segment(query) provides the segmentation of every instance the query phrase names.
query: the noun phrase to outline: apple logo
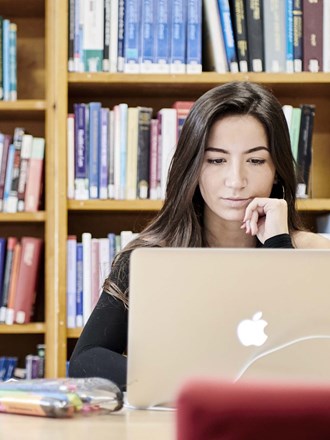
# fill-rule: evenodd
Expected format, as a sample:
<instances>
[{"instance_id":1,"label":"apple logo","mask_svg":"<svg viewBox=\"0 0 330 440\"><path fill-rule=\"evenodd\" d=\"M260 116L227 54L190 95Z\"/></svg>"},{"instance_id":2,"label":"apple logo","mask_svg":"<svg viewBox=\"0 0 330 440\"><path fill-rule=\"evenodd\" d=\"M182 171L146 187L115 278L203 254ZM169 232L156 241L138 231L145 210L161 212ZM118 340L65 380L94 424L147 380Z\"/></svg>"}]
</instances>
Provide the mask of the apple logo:
<instances>
[{"instance_id":1,"label":"apple logo","mask_svg":"<svg viewBox=\"0 0 330 440\"><path fill-rule=\"evenodd\" d=\"M252 319L247 319L240 322L237 328L237 333L239 341L245 346L249 346L253 345L258 347L264 344L268 337L265 333L264 330L268 323L262 319L262 312L258 312L253 315Z\"/></svg>"}]
</instances>

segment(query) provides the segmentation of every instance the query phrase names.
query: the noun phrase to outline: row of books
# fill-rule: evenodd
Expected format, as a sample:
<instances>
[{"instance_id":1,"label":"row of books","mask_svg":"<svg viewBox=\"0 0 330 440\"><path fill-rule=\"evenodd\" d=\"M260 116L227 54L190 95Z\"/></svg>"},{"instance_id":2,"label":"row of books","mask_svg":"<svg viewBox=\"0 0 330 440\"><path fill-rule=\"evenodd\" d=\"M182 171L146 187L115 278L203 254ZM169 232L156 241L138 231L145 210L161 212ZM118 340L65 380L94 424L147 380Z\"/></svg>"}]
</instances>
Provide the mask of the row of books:
<instances>
[{"instance_id":1,"label":"row of books","mask_svg":"<svg viewBox=\"0 0 330 440\"><path fill-rule=\"evenodd\" d=\"M107 108L103 108L101 102L92 102L88 104L74 104L74 113L68 115L68 198L81 200L92 199L163 199L165 195L166 182L169 167L183 123L193 103L189 101L176 101L171 108L163 108L157 114L157 119L153 119L153 109L148 107L129 107L124 103L117 105L111 110Z\"/></svg>"},{"instance_id":2,"label":"row of books","mask_svg":"<svg viewBox=\"0 0 330 440\"><path fill-rule=\"evenodd\" d=\"M18 365L19 358L15 356L0 356L0 381L6 381L12 378L19 379L31 379L42 378L44 377L45 363L45 344L37 344L37 354L29 354L24 358L23 362L24 368L20 368Z\"/></svg>"},{"instance_id":3,"label":"row of books","mask_svg":"<svg viewBox=\"0 0 330 440\"><path fill-rule=\"evenodd\" d=\"M16 237L10 237L6 238L0 237L0 323L4 323L10 325L14 323L22 324L30 322L33 312L36 295L38 276L41 261L42 239L34 237L23 237L19 239Z\"/></svg>"},{"instance_id":4,"label":"row of books","mask_svg":"<svg viewBox=\"0 0 330 440\"><path fill-rule=\"evenodd\" d=\"M205 16L205 27L206 35L204 41L210 66L219 73L245 71L261 72L297 72L308 71L315 72L330 72L330 0L322 0L204 0Z\"/></svg>"},{"instance_id":5,"label":"row of books","mask_svg":"<svg viewBox=\"0 0 330 440\"><path fill-rule=\"evenodd\" d=\"M202 0L69 0L69 32L68 55L68 70L79 72L95 72L99 71L137 73L200 73L202 69Z\"/></svg>"},{"instance_id":6,"label":"row of books","mask_svg":"<svg viewBox=\"0 0 330 440\"><path fill-rule=\"evenodd\" d=\"M95 306L102 290L103 284L110 272L111 265L115 255L133 239L137 236L131 231L123 231L119 234L109 233L106 238L92 238L92 234L87 232L82 234L81 242L77 242L77 236L73 235L68 236L67 245L67 328L82 327L87 321L91 312Z\"/></svg>"},{"instance_id":7,"label":"row of books","mask_svg":"<svg viewBox=\"0 0 330 440\"><path fill-rule=\"evenodd\" d=\"M13 101L17 99L17 25L0 15L0 100Z\"/></svg>"},{"instance_id":8,"label":"row of books","mask_svg":"<svg viewBox=\"0 0 330 440\"><path fill-rule=\"evenodd\" d=\"M16 127L13 136L6 134L0 133L0 211L13 213L25 211L34 212L38 210L40 205L43 186L43 171L45 148L45 139L40 137L34 137L26 132L24 128Z\"/></svg>"}]
</instances>

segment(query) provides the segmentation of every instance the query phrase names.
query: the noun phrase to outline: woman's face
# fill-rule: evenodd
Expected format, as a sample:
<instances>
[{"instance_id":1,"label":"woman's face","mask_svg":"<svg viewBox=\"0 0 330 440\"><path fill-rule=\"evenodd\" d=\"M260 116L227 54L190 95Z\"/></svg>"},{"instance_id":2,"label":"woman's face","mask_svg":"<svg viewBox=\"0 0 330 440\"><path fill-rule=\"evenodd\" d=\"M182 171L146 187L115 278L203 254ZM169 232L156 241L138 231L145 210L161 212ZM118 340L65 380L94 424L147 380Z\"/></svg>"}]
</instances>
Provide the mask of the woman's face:
<instances>
[{"instance_id":1,"label":"woman's face","mask_svg":"<svg viewBox=\"0 0 330 440\"><path fill-rule=\"evenodd\" d=\"M261 123L254 116L242 115L232 115L215 122L211 128L206 146L199 184L200 190L205 203L205 213L212 216L216 216L228 221L242 221L247 205L256 197L269 197L271 192L275 177L275 167L270 154L266 131Z\"/></svg>"}]
</instances>

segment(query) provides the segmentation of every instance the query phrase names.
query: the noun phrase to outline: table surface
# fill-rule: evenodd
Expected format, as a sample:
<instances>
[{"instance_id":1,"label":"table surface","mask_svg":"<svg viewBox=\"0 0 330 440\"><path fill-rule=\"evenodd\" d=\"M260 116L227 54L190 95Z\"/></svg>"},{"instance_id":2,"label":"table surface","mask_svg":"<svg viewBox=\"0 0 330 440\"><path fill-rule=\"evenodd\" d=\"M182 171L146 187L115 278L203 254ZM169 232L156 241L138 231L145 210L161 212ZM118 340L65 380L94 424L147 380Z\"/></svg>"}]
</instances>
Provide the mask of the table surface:
<instances>
[{"instance_id":1,"label":"table surface","mask_svg":"<svg viewBox=\"0 0 330 440\"><path fill-rule=\"evenodd\" d=\"M98 440L102 439L113 440L175 440L175 411L159 411L133 410L123 409L122 411L104 415L82 416L70 419L54 419L42 417L26 416L11 414L0 414L0 439L21 440L46 440L70 439L83 440Z\"/></svg>"}]
</instances>

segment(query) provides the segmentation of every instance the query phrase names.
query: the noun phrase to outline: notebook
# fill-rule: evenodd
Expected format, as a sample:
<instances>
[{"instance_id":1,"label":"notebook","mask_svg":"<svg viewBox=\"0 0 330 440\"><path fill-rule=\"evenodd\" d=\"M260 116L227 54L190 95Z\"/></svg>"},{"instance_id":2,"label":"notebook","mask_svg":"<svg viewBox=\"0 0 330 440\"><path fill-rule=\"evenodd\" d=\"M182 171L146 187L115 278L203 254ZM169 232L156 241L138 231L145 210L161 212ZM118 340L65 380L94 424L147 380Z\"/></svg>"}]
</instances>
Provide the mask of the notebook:
<instances>
[{"instance_id":1,"label":"notebook","mask_svg":"<svg viewBox=\"0 0 330 440\"><path fill-rule=\"evenodd\" d=\"M330 251L324 250L178 248L154 248L150 249L138 249L132 252L130 267L130 293L128 343L127 402L129 406L144 408L152 406L172 404L183 382L192 377L206 377L233 381L246 380L330 381Z\"/></svg>"}]
</instances>

